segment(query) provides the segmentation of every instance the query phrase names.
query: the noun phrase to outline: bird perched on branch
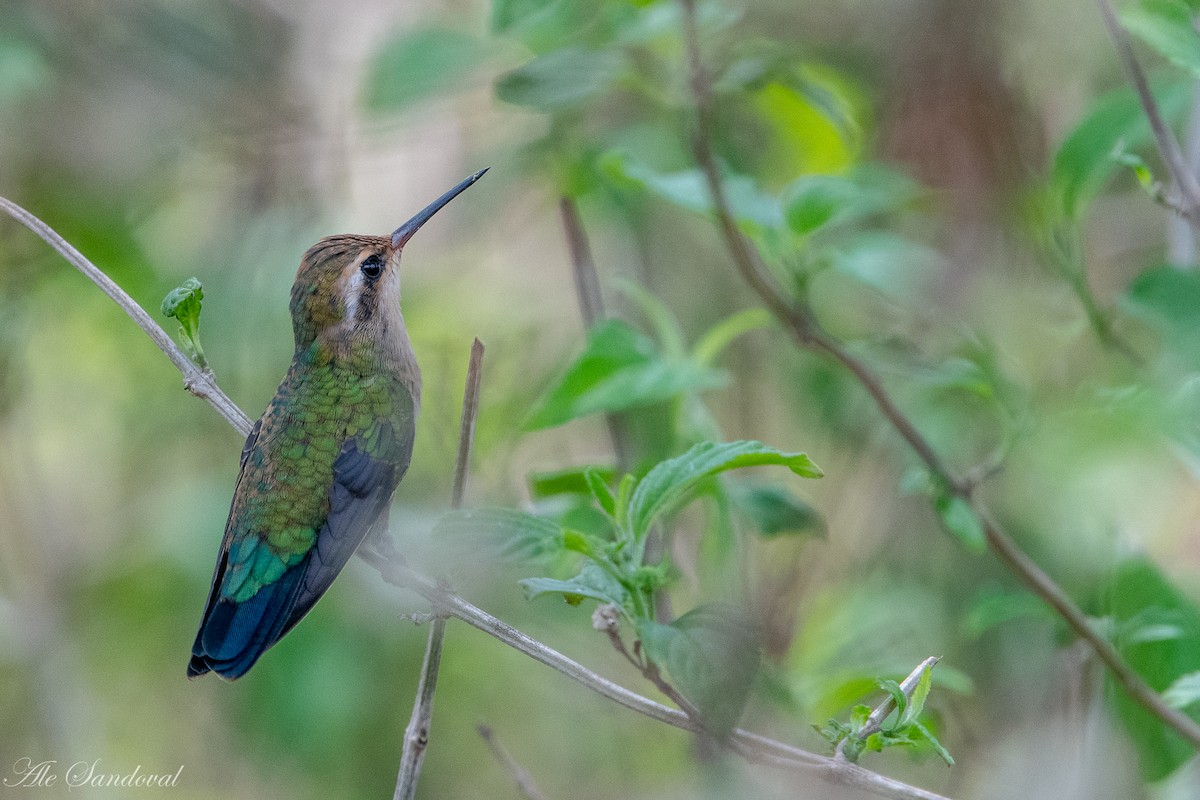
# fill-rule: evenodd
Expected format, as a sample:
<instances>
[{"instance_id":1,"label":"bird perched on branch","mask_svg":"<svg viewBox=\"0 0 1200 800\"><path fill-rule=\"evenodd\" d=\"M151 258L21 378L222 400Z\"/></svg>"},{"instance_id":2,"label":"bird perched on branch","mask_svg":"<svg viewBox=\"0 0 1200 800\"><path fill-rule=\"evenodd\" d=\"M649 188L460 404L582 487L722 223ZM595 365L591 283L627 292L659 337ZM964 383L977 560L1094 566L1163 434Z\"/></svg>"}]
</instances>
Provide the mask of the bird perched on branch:
<instances>
[{"instance_id":1,"label":"bird perched on branch","mask_svg":"<svg viewBox=\"0 0 1200 800\"><path fill-rule=\"evenodd\" d=\"M289 631L318 600L369 533L387 545L387 511L394 491L409 465L420 402L421 377L401 313L399 269L402 247L434 214L483 175L485 169L460 182L388 236L339 235L322 239L303 256L290 297L296 351L289 369L262 417L256 422L243 448L238 479L208 598L187 670L190 678L212 671L231 681L245 674L263 653Z\"/></svg>"}]
</instances>

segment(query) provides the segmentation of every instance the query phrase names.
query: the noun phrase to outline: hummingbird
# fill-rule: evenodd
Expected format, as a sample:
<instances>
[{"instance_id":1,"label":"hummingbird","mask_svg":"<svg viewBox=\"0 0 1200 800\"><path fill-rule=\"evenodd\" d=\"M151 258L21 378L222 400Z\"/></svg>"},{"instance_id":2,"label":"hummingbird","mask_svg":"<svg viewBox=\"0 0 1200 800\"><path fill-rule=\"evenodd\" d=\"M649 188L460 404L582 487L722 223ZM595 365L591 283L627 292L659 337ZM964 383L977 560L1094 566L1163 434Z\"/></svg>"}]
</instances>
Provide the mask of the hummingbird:
<instances>
[{"instance_id":1,"label":"hummingbird","mask_svg":"<svg viewBox=\"0 0 1200 800\"><path fill-rule=\"evenodd\" d=\"M403 247L423 224L484 174L484 169L466 178L387 236L339 235L323 238L303 255L291 293L290 305L295 343L293 360L274 397L249 434L241 453L239 473L208 597L187 669L190 679L212 671L229 681L239 678L313 607L369 533L382 552L391 550L386 524L391 497L409 465L420 404L421 376L401 312L399 267Z\"/></svg>"}]
</instances>

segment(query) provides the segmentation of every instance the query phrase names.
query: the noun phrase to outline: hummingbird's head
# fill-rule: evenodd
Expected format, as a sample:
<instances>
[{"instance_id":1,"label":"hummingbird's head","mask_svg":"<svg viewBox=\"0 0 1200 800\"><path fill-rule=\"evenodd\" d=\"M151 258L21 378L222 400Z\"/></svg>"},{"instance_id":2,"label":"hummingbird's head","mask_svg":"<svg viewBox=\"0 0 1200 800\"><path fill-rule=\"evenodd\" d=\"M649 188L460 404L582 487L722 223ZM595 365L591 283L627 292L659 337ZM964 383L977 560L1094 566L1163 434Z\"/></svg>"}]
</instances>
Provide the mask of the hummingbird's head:
<instances>
[{"instance_id":1,"label":"hummingbird's head","mask_svg":"<svg viewBox=\"0 0 1200 800\"><path fill-rule=\"evenodd\" d=\"M291 294L291 310L297 350L304 350L318 337L333 343L348 342L355 338L383 339L402 330L403 323L399 307L400 293L399 267L402 249L415 232L439 210L483 175L486 169L472 175L448 191L388 236L338 235L324 238L306 252L302 259Z\"/></svg>"}]
</instances>

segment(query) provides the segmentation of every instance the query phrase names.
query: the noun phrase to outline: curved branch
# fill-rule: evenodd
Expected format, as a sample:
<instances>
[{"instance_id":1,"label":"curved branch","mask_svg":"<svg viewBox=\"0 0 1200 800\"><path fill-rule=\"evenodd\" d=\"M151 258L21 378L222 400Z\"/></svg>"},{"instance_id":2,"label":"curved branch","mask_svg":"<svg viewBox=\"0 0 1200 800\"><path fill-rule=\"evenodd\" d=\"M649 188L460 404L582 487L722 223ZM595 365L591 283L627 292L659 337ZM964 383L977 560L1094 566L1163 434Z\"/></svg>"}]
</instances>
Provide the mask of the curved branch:
<instances>
[{"instance_id":1,"label":"curved branch","mask_svg":"<svg viewBox=\"0 0 1200 800\"><path fill-rule=\"evenodd\" d=\"M203 370L197 366L179 349L171 338L155 320L121 288L48 225L27 210L5 198L0 196L0 209L40 237L110 297L151 339L183 375L185 388L194 395L206 400L243 436L248 436L252 425L250 418L220 389L211 370Z\"/></svg>"},{"instance_id":2,"label":"curved branch","mask_svg":"<svg viewBox=\"0 0 1200 800\"><path fill-rule=\"evenodd\" d=\"M944 484L951 495L968 502L982 523L989 548L1027 588L1053 608L1079 637L1086 640L1117 682L1133 700L1185 739L1194 748L1200 750L1200 724L1171 706L1127 664L1115 647L1091 625L1087 616L1049 575L1036 564L992 517L984 504L975 495L973 485L951 473L931 444L892 399L879 377L841 342L821 329L808 306L797 304L784 293L739 232L726 197L710 141L712 95L700 55L694 0L680 0L683 11L684 37L691 67L691 85L698 116L693 145L696 157L710 191L714 210L732 262L766 305L792 335L800 347L826 355L850 371L872 397L886 419L909 444L932 475Z\"/></svg>"}]
</instances>

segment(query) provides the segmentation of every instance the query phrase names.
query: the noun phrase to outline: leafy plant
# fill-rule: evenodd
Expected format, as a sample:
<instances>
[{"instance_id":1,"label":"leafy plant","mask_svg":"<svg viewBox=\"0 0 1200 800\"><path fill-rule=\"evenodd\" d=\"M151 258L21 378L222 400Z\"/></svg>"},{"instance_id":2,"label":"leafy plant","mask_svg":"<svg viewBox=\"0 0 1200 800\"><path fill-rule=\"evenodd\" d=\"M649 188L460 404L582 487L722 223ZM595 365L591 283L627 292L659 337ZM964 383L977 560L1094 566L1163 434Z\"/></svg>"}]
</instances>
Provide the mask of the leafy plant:
<instances>
[{"instance_id":1,"label":"leafy plant","mask_svg":"<svg viewBox=\"0 0 1200 800\"><path fill-rule=\"evenodd\" d=\"M847 723L831 719L824 727L814 726L818 733L850 761L857 761L864 752L881 752L888 748L899 746L925 748L933 751L951 767L955 762L921 718L932 686L931 672L932 664L926 662L913 689L908 693L895 680L877 680L878 686L889 694L889 701L875 709L861 704L854 707Z\"/></svg>"},{"instance_id":2,"label":"leafy plant","mask_svg":"<svg viewBox=\"0 0 1200 800\"><path fill-rule=\"evenodd\" d=\"M580 488L580 478L604 524L601 530L585 530L522 511L499 508L454 512L439 520L439 532L448 535L479 531L500 539L503 551L547 558L571 553L579 556L574 574L568 577L534 577L519 581L529 598L556 594L573 606L588 598L610 607L631 626L639 641L634 650L649 659L642 666L665 669L685 697L696 706L711 734L722 737L732 730L751 687L759 661L754 627L735 612L720 606L701 606L665 624L656 619L656 594L671 584L674 575L666 559L651 561L646 547L653 531L676 515L708 481L727 471L756 466L783 466L800 477L819 478L823 473L806 454L783 452L754 441L700 442L678 457L660 462L640 478L626 473L613 486L597 469L585 468L568 479L558 476L556 487Z\"/></svg>"}]
</instances>

